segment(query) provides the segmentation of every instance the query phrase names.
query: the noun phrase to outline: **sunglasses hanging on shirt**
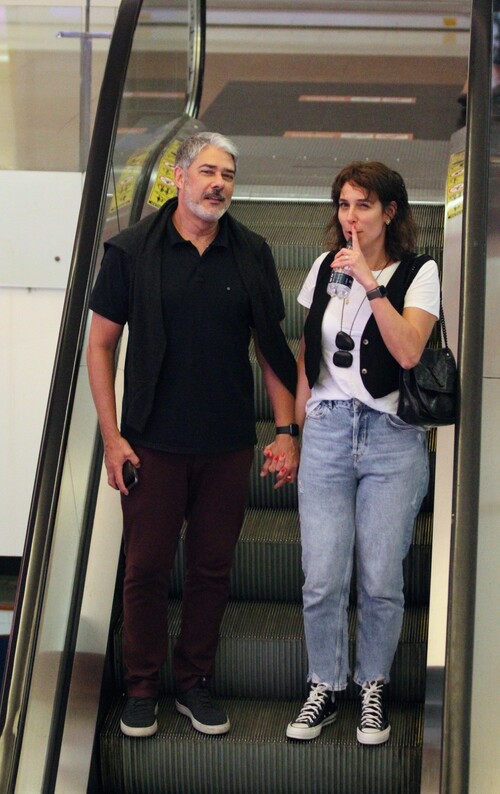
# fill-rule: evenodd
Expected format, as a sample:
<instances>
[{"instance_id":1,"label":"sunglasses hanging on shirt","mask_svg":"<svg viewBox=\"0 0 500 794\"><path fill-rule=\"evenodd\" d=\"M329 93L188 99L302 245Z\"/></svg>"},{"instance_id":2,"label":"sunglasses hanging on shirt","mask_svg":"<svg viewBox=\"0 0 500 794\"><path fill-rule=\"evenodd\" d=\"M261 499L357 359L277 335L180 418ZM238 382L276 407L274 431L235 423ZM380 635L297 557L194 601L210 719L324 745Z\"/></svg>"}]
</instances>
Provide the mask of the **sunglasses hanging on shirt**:
<instances>
[{"instance_id":1,"label":"sunglasses hanging on shirt","mask_svg":"<svg viewBox=\"0 0 500 794\"><path fill-rule=\"evenodd\" d=\"M338 367L343 368L348 368L352 366L353 362L353 357L351 352L355 346L354 340L351 335L356 319L363 304L367 297L365 294L354 316L351 326L350 333L348 333L342 329L344 316L345 298L343 301L341 316L340 331L336 334L335 343L338 349L333 355L333 364ZM377 274L376 278L377 282L380 275L390 261L390 258L380 270Z\"/></svg>"},{"instance_id":2,"label":"sunglasses hanging on shirt","mask_svg":"<svg viewBox=\"0 0 500 794\"><path fill-rule=\"evenodd\" d=\"M333 355L333 362L335 366L346 368L350 367L353 362L353 357L351 353L355 346L354 341L350 335L346 332L341 330L336 335L335 343L338 349Z\"/></svg>"}]
</instances>

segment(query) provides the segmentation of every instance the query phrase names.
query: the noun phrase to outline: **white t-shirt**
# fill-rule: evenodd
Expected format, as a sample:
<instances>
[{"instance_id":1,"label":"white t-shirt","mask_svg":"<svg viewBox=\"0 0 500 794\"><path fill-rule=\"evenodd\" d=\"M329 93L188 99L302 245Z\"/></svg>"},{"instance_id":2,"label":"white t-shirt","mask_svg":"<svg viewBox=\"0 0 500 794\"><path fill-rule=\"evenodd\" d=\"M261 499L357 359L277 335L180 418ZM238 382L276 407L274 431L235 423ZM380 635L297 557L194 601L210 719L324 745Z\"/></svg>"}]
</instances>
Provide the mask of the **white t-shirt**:
<instances>
[{"instance_id":1,"label":"white t-shirt","mask_svg":"<svg viewBox=\"0 0 500 794\"><path fill-rule=\"evenodd\" d=\"M364 288L354 279L350 295L345 301L335 297L331 298L324 313L322 324L322 355L319 375L306 406L306 415L323 400L341 400L356 399L377 411L396 414L399 392L396 390L381 398L374 399L364 386L360 373L360 341L362 333L372 313L371 307ZM429 260L420 269L408 289L404 301L404 307L415 307L420 308L439 318L440 296L439 278L437 265L434 260ZM352 367L347 368L336 367L333 363L333 355L336 351L335 338L339 329L347 332L353 339L355 346L351 353L353 357ZM311 306L319 269L327 251L316 258L296 300L308 310ZM387 285L400 263L397 262L380 271L372 271L379 285Z\"/></svg>"}]
</instances>

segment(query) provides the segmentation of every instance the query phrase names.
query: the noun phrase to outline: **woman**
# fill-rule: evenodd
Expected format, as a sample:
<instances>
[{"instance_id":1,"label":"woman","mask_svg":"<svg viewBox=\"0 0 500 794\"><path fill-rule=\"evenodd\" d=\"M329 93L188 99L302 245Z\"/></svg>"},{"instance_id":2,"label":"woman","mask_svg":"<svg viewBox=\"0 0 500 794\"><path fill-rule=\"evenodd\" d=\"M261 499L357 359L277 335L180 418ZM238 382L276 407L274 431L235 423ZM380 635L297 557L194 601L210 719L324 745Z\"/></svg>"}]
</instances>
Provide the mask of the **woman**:
<instances>
[{"instance_id":1,"label":"woman","mask_svg":"<svg viewBox=\"0 0 500 794\"><path fill-rule=\"evenodd\" d=\"M304 430L298 482L304 576L303 599L305 632L309 661L309 695L297 718L287 726L288 738L312 740L336 717L335 692L346 689L348 673L348 633L347 612L354 550L356 555L358 621L354 680L361 688L361 717L356 736L362 744L381 744L389 739L390 729L381 698L399 640L404 608L402 563L411 543L413 524L428 486L428 460L425 430L402 422L397 415L399 370L417 365L439 313L440 291L437 265L431 258L413 255L416 232L402 176L378 162L354 162L340 171L332 186L333 217L329 227L332 252L320 256L313 264L297 300L308 310L300 353L296 421ZM332 269L354 277L350 294L344 299L327 295L327 288Z\"/></svg>"}]
</instances>

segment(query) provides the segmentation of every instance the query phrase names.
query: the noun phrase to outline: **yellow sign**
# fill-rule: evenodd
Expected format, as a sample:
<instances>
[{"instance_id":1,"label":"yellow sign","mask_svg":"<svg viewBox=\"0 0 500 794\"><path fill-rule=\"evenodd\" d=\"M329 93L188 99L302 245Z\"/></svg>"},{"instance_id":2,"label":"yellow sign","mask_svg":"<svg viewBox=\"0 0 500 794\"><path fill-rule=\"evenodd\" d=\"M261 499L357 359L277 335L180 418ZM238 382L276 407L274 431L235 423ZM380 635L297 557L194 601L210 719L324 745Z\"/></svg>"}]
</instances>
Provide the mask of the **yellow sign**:
<instances>
[{"instance_id":1,"label":"yellow sign","mask_svg":"<svg viewBox=\"0 0 500 794\"><path fill-rule=\"evenodd\" d=\"M152 207L159 208L169 199L174 197L177 193L173 178L173 172L176 154L180 145L180 141L176 139L170 143L163 153L158 168L155 181L147 202Z\"/></svg>"},{"instance_id":2,"label":"yellow sign","mask_svg":"<svg viewBox=\"0 0 500 794\"><path fill-rule=\"evenodd\" d=\"M144 164L149 156L151 147L134 152L127 161L121 175L110 203L110 211L113 212L131 204L133 198L136 182L141 173Z\"/></svg>"},{"instance_id":3,"label":"yellow sign","mask_svg":"<svg viewBox=\"0 0 500 794\"><path fill-rule=\"evenodd\" d=\"M447 218L452 218L462 213L463 209L464 184L465 180L465 152L461 151L453 154L450 158L447 177L446 188L446 206Z\"/></svg>"}]
</instances>

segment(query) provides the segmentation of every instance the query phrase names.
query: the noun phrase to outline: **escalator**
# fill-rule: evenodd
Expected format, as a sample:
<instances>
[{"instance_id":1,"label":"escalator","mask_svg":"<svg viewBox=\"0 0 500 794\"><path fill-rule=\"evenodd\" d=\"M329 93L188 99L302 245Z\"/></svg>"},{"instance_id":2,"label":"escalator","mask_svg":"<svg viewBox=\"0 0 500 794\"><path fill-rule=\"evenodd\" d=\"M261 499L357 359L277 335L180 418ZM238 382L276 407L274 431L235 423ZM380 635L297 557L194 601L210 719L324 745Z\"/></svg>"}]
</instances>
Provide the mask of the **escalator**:
<instances>
[{"instance_id":1,"label":"escalator","mask_svg":"<svg viewBox=\"0 0 500 794\"><path fill-rule=\"evenodd\" d=\"M121 641L122 625L119 616L113 634L113 701L100 734L100 755L105 794L135 790L160 794L179 792L234 794L236 790L250 794L329 794L334 791L349 794L414 794L419 793L426 677L427 615L429 596L432 531L432 498L427 499L415 524L413 546L406 564L406 608L403 631L389 686L391 739L387 745L369 753L356 742L356 726L359 716L359 690L351 684L339 706L339 720L312 743L291 742L285 738L285 728L303 703L307 670L302 621L300 548L296 488L273 490L271 480L259 478L261 451L274 438L274 424L261 379L259 366L255 366L258 441L251 478L251 494L233 572L231 599L223 620L213 691L228 710L232 728L228 736L207 738L194 731L189 722L175 711L171 660L162 672L163 696L160 701L157 734L146 741L123 740L119 725L123 701ZM307 266L322 250L322 234L329 218L330 203L234 201L230 212L267 238L277 262L287 313L285 329L292 350L297 353L303 318L295 299L307 272ZM419 248L442 260L443 206L414 206L421 230ZM183 550L181 546L173 576L169 617L169 645L171 650L180 627ZM351 607L350 626L352 652L356 617ZM430 435L431 455L436 436Z\"/></svg>"},{"instance_id":2,"label":"escalator","mask_svg":"<svg viewBox=\"0 0 500 794\"><path fill-rule=\"evenodd\" d=\"M86 342L89 294L104 240L155 208L172 193L167 170L177 143L203 124L197 120L203 73L204 4L165 3L159 18L171 47L160 66L169 70L165 88L171 103L158 126L157 111L139 112L125 97L136 94L142 52L150 46L151 22L158 7L142 8L129 0L124 2L111 45L107 76L116 94L103 82L36 483L3 695L0 781L6 794L17 791L166 794L279 794L416 794L421 791L427 675L427 640L433 525L433 490L432 486L415 523L412 548L405 564L406 614L388 695L392 734L386 746L366 749L355 741L359 698L351 685L340 703L340 720L311 744L287 741L284 731L305 695L306 661L301 612L301 566L296 491L292 488L273 491L271 481L259 478L261 450L271 439L273 425L259 370L253 359L258 437L249 503L232 578L231 599L223 622L213 691L227 708L233 727L227 737L202 737L174 709L170 659L163 672L157 735L142 741L125 738L118 729L122 698L119 504L101 472L102 450L82 357ZM295 299L312 261L324 249L323 234L329 215L329 190L335 170L354 159L380 159L403 172L420 231L418 246L442 264L444 242L444 193L449 153L449 142L336 141L334 165L329 142L315 140L306 145L290 140L237 137L242 159L231 214L267 238L277 262L287 313L285 329L292 351L297 352L303 317ZM172 576L169 619L170 649L179 629L183 555L182 541ZM428 434L430 462L435 460L436 431ZM120 394L124 345L117 362L117 389ZM188 57L179 45L180 29L191 45ZM351 607L351 651L356 619ZM132 68L127 74L125 55L129 50ZM114 72L118 59L125 60L124 68Z\"/></svg>"}]
</instances>

